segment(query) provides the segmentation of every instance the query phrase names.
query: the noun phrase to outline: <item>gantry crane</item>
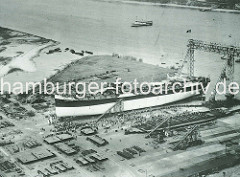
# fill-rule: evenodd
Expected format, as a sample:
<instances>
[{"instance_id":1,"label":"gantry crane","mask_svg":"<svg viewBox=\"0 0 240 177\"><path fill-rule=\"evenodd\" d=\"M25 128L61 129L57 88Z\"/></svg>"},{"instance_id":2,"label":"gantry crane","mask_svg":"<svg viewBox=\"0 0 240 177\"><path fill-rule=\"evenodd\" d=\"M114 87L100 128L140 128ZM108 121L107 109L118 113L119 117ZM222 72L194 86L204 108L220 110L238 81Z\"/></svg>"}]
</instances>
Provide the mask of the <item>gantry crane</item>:
<instances>
[{"instance_id":1,"label":"gantry crane","mask_svg":"<svg viewBox=\"0 0 240 177\"><path fill-rule=\"evenodd\" d=\"M222 55L227 56L226 61L226 63L223 68L220 76L218 80L218 82L222 81L225 78L227 82L232 82L234 78L234 69L235 57L239 57L240 55L240 47L232 46L225 45L197 40L190 39L187 46L188 48L186 56L184 60L184 62L188 61L188 73L190 77L193 77L194 75L194 51L197 50L201 50L201 51L217 53ZM216 86L213 92L209 100L210 101L215 101L216 91ZM229 94L225 95L228 96Z\"/></svg>"}]
</instances>

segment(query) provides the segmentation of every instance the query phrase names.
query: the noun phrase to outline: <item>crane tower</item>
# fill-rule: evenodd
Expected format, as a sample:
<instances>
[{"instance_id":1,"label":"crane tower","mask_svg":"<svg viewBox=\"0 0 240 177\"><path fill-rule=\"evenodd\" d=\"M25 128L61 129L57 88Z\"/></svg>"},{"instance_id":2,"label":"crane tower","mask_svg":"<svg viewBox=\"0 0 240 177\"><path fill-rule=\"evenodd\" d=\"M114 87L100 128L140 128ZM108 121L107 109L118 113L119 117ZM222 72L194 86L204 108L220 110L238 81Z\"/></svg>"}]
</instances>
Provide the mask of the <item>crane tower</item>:
<instances>
[{"instance_id":1,"label":"crane tower","mask_svg":"<svg viewBox=\"0 0 240 177\"><path fill-rule=\"evenodd\" d=\"M224 45L216 43L208 42L206 42L198 40L191 39L188 41L187 48L188 46L187 54L184 61L188 61L188 73L190 77L194 77L194 51L197 50L208 52L217 53L221 55L227 56L226 61L226 63L223 68L220 76L218 80L218 82L222 81L225 78L228 83L233 81L234 77L234 71L235 57L239 57L240 55L240 47ZM216 92L216 86L210 98L210 102L215 100ZM229 94L225 96L229 97ZM232 98L233 96L234 95L230 95Z\"/></svg>"}]
</instances>

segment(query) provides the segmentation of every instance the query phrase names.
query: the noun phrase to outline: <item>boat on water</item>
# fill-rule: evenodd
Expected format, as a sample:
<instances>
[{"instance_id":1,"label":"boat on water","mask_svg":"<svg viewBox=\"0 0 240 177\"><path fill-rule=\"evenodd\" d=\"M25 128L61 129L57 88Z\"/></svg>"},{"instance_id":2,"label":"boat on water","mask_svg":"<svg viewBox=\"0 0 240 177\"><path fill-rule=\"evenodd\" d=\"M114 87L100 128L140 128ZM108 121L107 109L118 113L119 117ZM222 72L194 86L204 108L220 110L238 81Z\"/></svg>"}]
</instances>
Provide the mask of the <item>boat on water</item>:
<instances>
[{"instance_id":1,"label":"boat on water","mask_svg":"<svg viewBox=\"0 0 240 177\"><path fill-rule=\"evenodd\" d=\"M79 99L75 96L71 96L55 95L56 113L57 117L81 117L99 115L103 114L111 108L121 99L122 111L126 111L135 110L141 109L149 107L154 107L169 104L189 98L198 95L202 94L203 89L207 86L210 81L210 78L200 77L191 77L193 78L186 77L186 79L175 77L169 78L168 76L168 80L162 81L162 89L161 93L157 94L151 92L147 94L136 94L132 92L130 93L124 93L121 91L121 87L119 87L119 92L117 95L115 91L116 87L115 86L105 89L104 92L93 96L88 95L83 98ZM175 87L175 92L173 91L173 87L175 82L180 82L184 86ZM151 86L150 90L156 89L156 86L152 85ZM116 110L111 113L117 113L120 110Z\"/></svg>"},{"instance_id":2,"label":"boat on water","mask_svg":"<svg viewBox=\"0 0 240 177\"><path fill-rule=\"evenodd\" d=\"M222 56L221 58L222 60L226 60L229 59L225 56Z\"/></svg>"},{"instance_id":3,"label":"boat on water","mask_svg":"<svg viewBox=\"0 0 240 177\"><path fill-rule=\"evenodd\" d=\"M240 59L236 59L235 61L236 63L240 63Z\"/></svg>"},{"instance_id":4,"label":"boat on water","mask_svg":"<svg viewBox=\"0 0 240 177\"><path fill-rule=\"evenodd\" d=\"M207 12L212 11L212 8L202 8L198 10L201 12Z\"/></svg>"},{"instance_id":5,"label":"boat on water","mask_svg":"<svg viewBox=\"0 0 240 177\"><path fill-rule=\"evenodd\" d=\"M137 20L133 23L132 23L131 27L139 27L148 26L152 26L153 25L153 21L145 21L143 20L139 21L141 20Z\"/></svg>"}]
</instances>

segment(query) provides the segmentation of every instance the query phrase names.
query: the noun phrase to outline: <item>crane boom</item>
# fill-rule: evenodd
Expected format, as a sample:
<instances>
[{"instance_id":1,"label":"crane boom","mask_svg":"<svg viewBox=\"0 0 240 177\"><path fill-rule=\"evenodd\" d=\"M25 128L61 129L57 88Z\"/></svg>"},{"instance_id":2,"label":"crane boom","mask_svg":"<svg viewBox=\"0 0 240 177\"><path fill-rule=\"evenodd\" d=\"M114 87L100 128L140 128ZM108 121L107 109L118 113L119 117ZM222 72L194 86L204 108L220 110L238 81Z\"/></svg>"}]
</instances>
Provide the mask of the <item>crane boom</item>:
<instances>
[{"instance_id":1,"label":"crane boom","mask_svg":"<svg viewBox=\"0 0 240 177\"><path fill-rule=\"evenodd\" d=\"M121 112L123 109L122 99L118 99L116 103L114 103L114 105L110 107L107 111L102 114L97 118L96 123L97 123L102 119L103 119L105 115L111 113L113 111L114 112L118 112L116 111Z\"/></svg>"},{"instance_id":2,"label":"crane boom","mask_svg":"<svg viewBox=\"0 0 240 177\"><path fill-rule=\"evenodd\" d=\"M159 124L148 133L145 137L147 138L148 137L154 132L161 126L166 122L171 119L169 118L171 117L169 117L165 119L161 122L159 123L161 124Z\"/></svg>"}]
</instances>

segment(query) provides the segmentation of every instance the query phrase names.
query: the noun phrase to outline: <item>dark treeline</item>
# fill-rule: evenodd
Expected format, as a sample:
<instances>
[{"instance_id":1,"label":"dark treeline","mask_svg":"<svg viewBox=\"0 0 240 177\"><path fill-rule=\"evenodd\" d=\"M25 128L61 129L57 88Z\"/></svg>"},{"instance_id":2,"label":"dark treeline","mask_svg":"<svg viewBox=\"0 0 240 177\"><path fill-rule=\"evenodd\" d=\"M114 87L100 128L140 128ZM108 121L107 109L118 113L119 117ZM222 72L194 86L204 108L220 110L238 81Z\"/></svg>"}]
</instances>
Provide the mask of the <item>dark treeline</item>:
<instances>
[{"instance_id":1,"label":"dark treeline","mask_svg":"<svg viewBox=\"0 0 240 177\"><path fill-rule=\"evenodd\" d=\"M171 3L175 4L184 5L198 6L203 7L212 7L217 8L232 9L236 9L236 4L240 4L240 0L136 0L134 1L147 2L153 2L165 4Z\"/></svg>"}]
</instances>

